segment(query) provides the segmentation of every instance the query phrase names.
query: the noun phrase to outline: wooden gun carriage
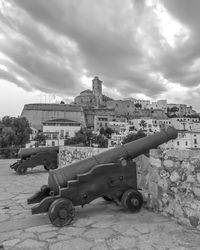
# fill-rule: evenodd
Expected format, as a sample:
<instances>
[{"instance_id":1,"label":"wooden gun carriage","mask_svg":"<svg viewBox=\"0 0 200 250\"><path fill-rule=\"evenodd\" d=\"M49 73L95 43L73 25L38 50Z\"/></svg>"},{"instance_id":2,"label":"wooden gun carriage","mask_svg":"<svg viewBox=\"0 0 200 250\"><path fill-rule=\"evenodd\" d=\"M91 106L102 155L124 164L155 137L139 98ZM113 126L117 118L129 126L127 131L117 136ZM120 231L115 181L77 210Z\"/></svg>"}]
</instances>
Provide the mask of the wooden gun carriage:
<instances>
[{"instance_id":1,"label":"wooden gun carriage","mask_svg":"<svg viewBox=\"0 0 200 250\"><path fill-rule=\"evenodd\" d=\"M15 170L18 174L24 174L26 173L28 168L33 168L37 166L42 165L44 166L45 170L49 171L51 169L55 169L58 167L58 163L57 156L58 158L59 147L57 146L53 146L55 147L47 147L27 148L21 148L18 153L19 158L21 159L11 165L10 164L10 168Z\"/></svg>"},{"instance_id":2,"label":"wooden gun carriage","mask_svg":"<svg viewBox=\"0 0 200 250\"><path fill-rule=\"evenodd\" d=\"M129 211L134 212L139 211L143 203L143 196L137 189L137 181L136 164L131 160L150 149L155 148L159 145L177 137L177 132L173 127L169 127L166 131L162 131L154 134L123 145L119 147L108 150L101 153L59 169L50 171L48 179L48 185L42 186L40 191L28 199L28 204L39 203L32 208L32 214L48 212L51 223L56 226L60 226L69 225L72 221L75 215L75 206L84 205L89 203L99 197L103 197L106 199L110 199L115 201Z\"/></svg>"}]
</instances>

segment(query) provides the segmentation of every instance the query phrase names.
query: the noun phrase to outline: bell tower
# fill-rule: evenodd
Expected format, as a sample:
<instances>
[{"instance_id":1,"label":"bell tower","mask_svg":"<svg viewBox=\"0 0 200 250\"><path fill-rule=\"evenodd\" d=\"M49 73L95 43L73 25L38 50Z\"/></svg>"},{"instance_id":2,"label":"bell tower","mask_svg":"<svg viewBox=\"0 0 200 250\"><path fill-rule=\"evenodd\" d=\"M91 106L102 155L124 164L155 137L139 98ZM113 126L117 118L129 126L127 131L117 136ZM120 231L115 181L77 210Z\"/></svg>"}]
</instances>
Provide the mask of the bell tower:
<instances>
[{"instance_id":1,"label":"bell tower","mask_svg":"<svg viewBox=\"0 0 200 250\"><path fill-rule=\"evenodd\" d=\"M95 100L95 105L98 107L102 105L102 82L103 81L99 80L98 76L97 77L96 75L92 81L92 85L93 93Z\"/></svg>"}]
</instances>

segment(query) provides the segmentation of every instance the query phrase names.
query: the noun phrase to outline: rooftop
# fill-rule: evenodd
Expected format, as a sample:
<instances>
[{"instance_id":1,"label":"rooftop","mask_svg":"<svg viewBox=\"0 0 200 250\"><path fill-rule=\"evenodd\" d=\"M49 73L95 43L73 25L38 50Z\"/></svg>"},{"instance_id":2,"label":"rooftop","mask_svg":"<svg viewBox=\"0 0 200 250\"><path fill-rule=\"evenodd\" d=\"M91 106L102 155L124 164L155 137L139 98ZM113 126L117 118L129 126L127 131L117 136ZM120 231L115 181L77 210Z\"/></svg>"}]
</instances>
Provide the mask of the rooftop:
<instances>
[{"instance_id":1,"label":"rooftop","mask_svg":"<svg viewBox=\"0 0 200 250\"><path fill-rule=\"evenodd\" d=\"M80 122L67 119L51 119L53 120L48 120L43 122L43 124L48 123L54 124L55 122L55 124L60 123L67 124L68 123L81 124Z\"/></svg>"},{"instance_id":2,"label":"rooftop","mask_svg":"<svg viewBox=\"0 0 200 250\"><path fill-rule=\"evenodd\" d=\"M49 104L43 103L36 103L32 104L27 104L24 106L24 110L34 110L51 111L68 111L81 112L83 111L82 107L78 105L64 104L57 104L47 103Z\"/></svg>"}]
</instances>

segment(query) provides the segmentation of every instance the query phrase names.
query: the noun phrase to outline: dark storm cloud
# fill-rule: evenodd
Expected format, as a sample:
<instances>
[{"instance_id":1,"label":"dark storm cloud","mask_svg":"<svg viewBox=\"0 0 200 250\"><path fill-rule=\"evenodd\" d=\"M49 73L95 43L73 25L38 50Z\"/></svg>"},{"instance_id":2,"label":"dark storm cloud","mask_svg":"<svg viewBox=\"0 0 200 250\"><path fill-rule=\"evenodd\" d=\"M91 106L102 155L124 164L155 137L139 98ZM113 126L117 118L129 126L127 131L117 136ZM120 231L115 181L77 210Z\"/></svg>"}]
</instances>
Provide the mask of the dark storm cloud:
<instances>
[{"instance_id":1,"label":"dark storm cloud","mask_svg":"<svg viewBox=\"0 0 200 250\"><path fill-rule=\"evenodd\" d=\"M51 88L66 89L71 94L77 94L78 88L83 69L87 70L87 76L92 77L95 75L103 76L105 85L119 89L123 96L142 92L148 95L155 95L165 90L164 86L159 82L153 81L149 75L151 71L150 65L143 67L144 63L144 52L140 45L135 37L137 26L140 22L140 16L143 12L145 7L143 1L126 1L124 6L119 2L102 1L101 3L94 1L59 1L59 3L52 1L29 1L17 0L13 2L24 12L23 19L28 21L17 23L15 28L30 44L13 41L9 48L4 48L4 52L17 63L32 74L36 75L44 83L44 87ZM70 54L70 48L63 49L63 44L56 43L54 40L48 40L49 35L55 34L55 37L63 37L72 42L76 48L75 52ZM48 51L57 58L60 57L60 64L52 62L44 51ZM70 67L66 68L62 65L65 59L70 60ZM13 44L17 45L17 49L9 50ZM126 89L121 85L122 81ZM29 52L23 54L22 51ZM131 5L128 8L127 3ZM37 84L32 82L33 86ZM46 35L44 31L46 28ZM73 91L71 87L73 84ZM38 28L43 27L43 29Z\"/></svg>"},{"instance_id":2,"label":"dark storm cloud","mask_svg":"<svg viewBox=\"0 0 200 250\"><path fill-rule=\"evenodd\" d=\"M197 10L194 17L186 17L188 5L186 0L171 0L163 1L166 7L180 22L185 24L191 32L191 37L185 42L174 48L163 44L164 38L160 31L159 22L152 8L148 6L141 0L109 1L105 0L99 1L92 0L82 1L76 0L72 1L64 0L57 1L51 0L10 0L11 6L7 14L2 14L1 21L3 25L3 33L6 37L7 42L1 44L1 52L11 59L13 63L10 67L10 72L14 71L25 78L26 82L33 88L52 93L71 95L77 95L83 88L80 77L86 74L89 78L98 75L103 79L103 83L107 88L116 89L121 93L122 97L127 97L141 92L147 96L156 98L167 90L163 83L163 79L173 82L177 82L186 86L197 86L200 74L194 62L199 59L200 47L197 41L200 37L196 20L197 16ZM193 13L190 5L189 13ZM19 66L13 70L13 65Z\"/></svg>"}]
</instances>

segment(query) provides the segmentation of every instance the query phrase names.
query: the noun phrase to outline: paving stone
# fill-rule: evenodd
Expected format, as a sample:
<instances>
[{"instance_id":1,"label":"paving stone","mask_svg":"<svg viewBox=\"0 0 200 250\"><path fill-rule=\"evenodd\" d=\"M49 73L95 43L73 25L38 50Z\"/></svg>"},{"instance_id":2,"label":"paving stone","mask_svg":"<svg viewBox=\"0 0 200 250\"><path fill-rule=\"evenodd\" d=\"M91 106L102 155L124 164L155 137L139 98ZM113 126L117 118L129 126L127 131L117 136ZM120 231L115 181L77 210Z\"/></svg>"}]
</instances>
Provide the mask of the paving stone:
<instances>
[{"instance_id":1,"label":"paving stone","mask_svg":"<svg viewBox=\"0 0 200 250\"><path fill-rule=\"evenodd\" d=\"M0 217L0 222L2 222L9 219L9 215L7 214L1 214Z\"/></svg>"},{"instance_id":2,"label":"paving stone","mask_svg":"<svg viewBox=\"0 0 200 250\"><path fill-rule=\"evenodd\" d=\"M57 228L52 225L42 225L40 226L32 227L24 230L27 232L35 232L40 233L45 232L57 230L55 229Z\"/></svg>"},{"instance_id":3,"label":"paving stone","mask_svg":"<svg viewBox=\"0 0 200 250\"><path fill-rule=\"evenodd\" d=\"M75 227L65 226L67 227L64 227L59 230L59 234L63 234L67 235L76 236L81 234L87 229L83 228Z\"/></svg>"},{"instance_id":4,"label":"paving stone","mask_svg":"<svg viewBox=\"0 0 200 250\"><path fill-rule=\"evenodd\" d=\"M96 240L101 239L105 239L111 237L113 234L114 236L114 231L110 229L100 229L102 228L97 229L91 228L93 229L90 229L86 232L83 234L82 233L82 237L86 238L90 238Z\"/></svg>"},{"instance_id":5,"label":"paving stone","mask_svg":"<svg viewBox=\"0 0 200 250\"><path fill-rule=\"evenodd\" d=\"M79 238L75 238L75 239L59 242L50 245L49 250L89 250L93 245L93 243L88 241L88 240L81 239Z\"/></svg>"},{"instance_id":6,"label":"paving stone","mask_svg":"<svg viewBox=\"0 0 200 250\"><path fill-rule=\"evenodd\" d=\"M0 233L0 241L4 241L9 239L18 238L19 236L22 232L22 230L19 230L15 231L11 231Z\"/></svg>"},{"instance_id":7,"label":"paving stone","mask_svg":"<svg viewBox=\"0 0 200 250\"><path fill-rule=\"evenodd\" d=\"M145 234L150 233L152 229L151 229L149 224L143 223L141 224L134 224L133 227L135 229L141 233L141 234Z\"/></svg>"},{"instance_id":8,"label":"paving stone","mask_svg":"<svg viewBox=\"0 0 200 250\"><path fill-rule=\"evenodd\" d=\"M58 232L56 231L49 231L51 232L40 233L38 236L39 240L44 241L51 238L55 238L53 237L57 238Z\"/></svg>"},{"instance_id":9,"label":"paving stone","mask_svg":"<svg viewBox=\"0 0 200 250\"><path fill-rule=\"evenodd\" d=\"M5 248L12 247L21 241L19 240L21 239L11 239L13 240L8 240L3 242L4 249Z\"/></svg>"},{"instance_id":10,"label":"paving stone","mask_svg":"<svg viewBox=\"0 0 200 250\"><path fill-rule=\"evenodd\" d=\"M35 240L31 239L27 239L21 243L17 244L17 246L15 246L15 249L26 250L32 250L45 249L47 245L47 243L46 242L42 242Z\"/></svg>"},{"instance_id":11,"label":"paving stone","mask_svg":"<svg viewBox=\"0 0 200 250\"><path fill-rule=\"evenodd\" d=\"M97 244L90 249L92 250L106 250L110 249L105 242L101 242Z\"/></svg>"},{"instance_id":12,"label":"paving stone","mask_svg":"<svg viewBox=\"0 0 200 250\"><path fill-rule=\"evenodd\" d=\"M107 241L110 247L112 247L112 248L117 250L118 249L132 249L136 247L136 239L132 237L128 238L130 237L119 236L119 237L111 239L110 239Z\"/></svg>"}]
</instances>

